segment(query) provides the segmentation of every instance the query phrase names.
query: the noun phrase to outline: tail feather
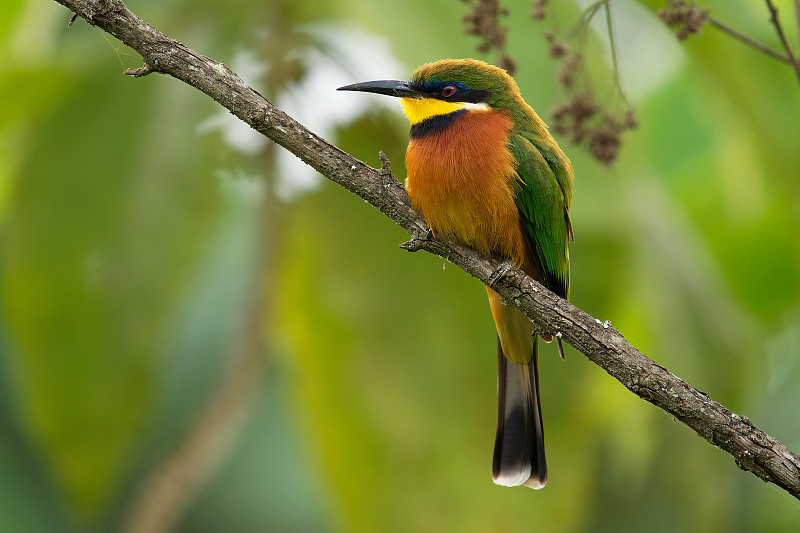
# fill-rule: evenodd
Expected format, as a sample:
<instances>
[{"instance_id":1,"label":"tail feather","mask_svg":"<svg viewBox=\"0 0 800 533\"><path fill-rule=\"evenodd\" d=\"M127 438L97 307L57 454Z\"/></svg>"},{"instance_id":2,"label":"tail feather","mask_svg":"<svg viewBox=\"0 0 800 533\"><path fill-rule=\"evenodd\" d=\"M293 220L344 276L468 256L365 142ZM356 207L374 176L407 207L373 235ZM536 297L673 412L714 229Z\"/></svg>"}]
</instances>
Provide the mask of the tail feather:
<instances>
[{"instance_id":1,"label":"tail feather","mask_svg":"<svg viewBox=\"0 0 800 533\"><path fill-rule=\"evenodd\" d=\"M498 405L497 428L493 462L493 479L496 484L507 486L523 485L537 489L545 486L547 479L542 419L540 405L538 375L538 343L533 342L533 355L529 362L511 362L505 357L498 337Z\"/></svg>"}]
</instances>

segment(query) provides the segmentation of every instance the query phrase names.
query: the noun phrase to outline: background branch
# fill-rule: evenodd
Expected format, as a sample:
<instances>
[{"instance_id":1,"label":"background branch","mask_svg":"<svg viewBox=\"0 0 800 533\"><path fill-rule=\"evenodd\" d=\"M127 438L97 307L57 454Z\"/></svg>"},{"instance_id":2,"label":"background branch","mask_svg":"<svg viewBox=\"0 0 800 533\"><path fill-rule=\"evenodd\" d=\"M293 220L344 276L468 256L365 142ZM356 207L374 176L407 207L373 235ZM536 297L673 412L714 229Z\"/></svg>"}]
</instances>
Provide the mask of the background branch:
<instances>
[{"instance_id":1,"label":"background branch","mask_svg":"<svg viewBox=\"0 0 800 533\"><path fill-rule=\"evenodd\" d=\"M791 59L787 56L771 47L763 44L720 21L710 16L708 18L709 24L738 40L774 58L784 62L791 63Z\"/></svg>"},{"instance_id":2,"label":"background branch","mask_svg":"<svg viewBox=\"0 0 800 533\"><path fill-rule=\"evenodd\" d=\"M487 284L500 266L498 262L481 257L472 249L430 237L424 220L410 208L405 191L393 176L386 164L378 171L333 146L272 105L223 64L203 56L161 33L129 11L122 2L79 0L57 0L90 23L115 36L142 56L145 68L128 73L136 75L158 72L170 75L202 91L239 118L295 155L324 175L374 205L409 233L416 247L440 255ZM564 339L637 395L675 416L712 444L731 454L741 468L780 487L800 500L800 457L780 442L759 429L749 420L732 412L649 359L624 339L620 332L558 297L519 271L512 270L493 284L494 289L525 312L540 330L558 332Z\"/></svg>"},{"instance_id":3,"label":"background branch","mask_svg":"<svg viewBox=\"0 0 800 533\"><path fill-rule=\"evenodd\" d=\"M765 0L770 16L770 22L774 27L783 47L783 52L760 42L716 19L710 15L710 8L704 8L697 5L693 2L689 3L685 0L670 0L669 5L656 13L669 26L675 28L678 39L683 40L694 34L699 35L704 24L708 23L724 33L757 50L792 66L799 81L800 81L800 60L794 54L786 36L777 9L771 0ZM800 0L794 0L796 21L800 32Z\"/></svg>"},{"instance_id":4,"label":"background branch","mask_svg":"<svg viewBox=\"0 0 800 533\"><path fill-rule=\"evenodd\" d=\"M770 19L775 28L783 46L790 64L792 65L799 80L800 80L800 61L798 61L794 54L786 36L778 14L778 11L772 0L766 0L767 5L770 12ZM795 3L795 9L798 8L797 3Z\"/></svg>"}]
</instances>

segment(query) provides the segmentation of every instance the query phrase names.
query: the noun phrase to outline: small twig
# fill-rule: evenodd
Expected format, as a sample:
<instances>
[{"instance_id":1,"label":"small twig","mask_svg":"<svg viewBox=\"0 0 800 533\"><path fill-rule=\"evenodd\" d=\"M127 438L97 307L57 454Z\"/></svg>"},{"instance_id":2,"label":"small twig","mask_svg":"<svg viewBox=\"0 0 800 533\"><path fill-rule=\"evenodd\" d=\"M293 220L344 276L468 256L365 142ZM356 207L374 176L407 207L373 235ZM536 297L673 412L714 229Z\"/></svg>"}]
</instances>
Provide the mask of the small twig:
<instances>
[{"instance_id":1,"label":"small twig","mask_svg":"<svg viewBox=\"0 0 800 533\"><path fill-rule=\"evenodd\" d=\"M404 242L400 244L399 243L399 247L407 251L411 252L415 252L423 249L426 241L422 239L415 238Z\"/></svg>"},{"instance_id":2,"label":"small twig","mask_svg":"<svg viewBox=\"0 0 800 533\"><path fill-rule=\"evenodd\" d=\"M790 61L794 63L795 61L794 55L785 34L778 15L778 11L771 0L766 0L766 3L770 12L771 21L775 27L783 46Z\"/></svg>"},{"instance_id":3,"label":"small twig","mask_svg":"<svg viewBox=\"0 0 800 533\"><path fill-rule=\"evenodd\" d=\"M798 42L798 48L800 51L800 0L794 0L794 6L796 22L796 30Z\"/></svg>"},{"instance_id":4,"label":"small twig","mask_svg":"<svg viewBox=\"0 0 800 533\"><path fill-rule=\"evenodd\" d=\"M392 175L391 167L391 163L390 161L383 151L379 151L379 158L381 162L381 166L379 170L379 174L390 176Z\"/></svg>"},{"instance_id":5,"label":"small twig","mask_svg":"<svg viewBox=\"0 0 800 533\"><path fill-rule=\"evenodd\" d=\"M424 232L423 237L415 237L408 241L399 244L399 247L407 251L411 252L415 252L425 248L426 244L430 242L434 238L433 233L431 229L427 228Z\"/></svg>"},{"instance_id":6,"label":"small twig","mask_svg":"<svg viewBox=\"0 0 800 533\"><path fill-rule=\"evenodd\" d=\"M618 66L618 61L615 41L612 21L610 11L610 5L606 1L603 5L605 11L607 28L608 35L613 68L615 78L614 81L614 85L629 111L632 107L623 90L621 81L620 72Z\"/></svg>"},{"instance_id":7,"label":"small twig","mask_svg":"<svg viewBox=\"0 0 800 533\"><path fill-rule=\"evenodd\" d=\"M736 30L714 18L709 16L708 19L708 23L714 27L750 46L774 58L787 63L792 63L791 59L785 55L771 47L763 44Z\"/></svg>"},{"instance_id":8,"label":"small twig","mask_svg":"<svg viewBox=\"0 0 800 533\"><path fill-rule=\"evenodd\" d=\"M128 69L122 74L132 76L136 78L142 77L151 73L155 71L153 69L147 62L143 66L135 69Z\"/></svg>"},{"instance_id":9,"label":"small twig","mask_svg":"<svg viewBox=\"0 0 800 533\"><path fill-rule=\"evenodd\" d=\"M591 20L596 14L599 9L605 5L607 5L610 0L598 0L585 9L580 16L579 20L567 33L567 38L571 38L579 33Z\"/></svg>"},{"instance_id":10,"label":"small twig","mask_svg":"<svg viewBox=\"0 0 800 533\"><path fill-rule=\"evenodd\" d=\"M690 35L699 35L703 26L709 24L726 34L761 52L781 61L791 64L800 82L800 61L796 57L789 43L779 18L777 9L771 0L765 0L770 14L770 20L777 32L782 44L785 53L775 48L766 45L734 29L709 15L710 8L701 8L693 2L689 3L685 0L671 0L668 6L658 11L658 16L670 27L676 29L676 35L680 40L684 40ZM800 39L800 0L794 0L798 29L798 34Z\"/></svg>"},{"instance_id":11,"label":"small twig","mask_svg":"<svg viewBox=\"0 0 800 533\"><path fill-rule=\"evenodd\" d=\"M771 21L775 27L777 32L786 52L788 58L794 69L799 81L800 81L800 61L795 57L784 31L778 15L778 11L777 9L771 0L766 0L767 5L771 16Z\"/></svg>"}]
</instances>

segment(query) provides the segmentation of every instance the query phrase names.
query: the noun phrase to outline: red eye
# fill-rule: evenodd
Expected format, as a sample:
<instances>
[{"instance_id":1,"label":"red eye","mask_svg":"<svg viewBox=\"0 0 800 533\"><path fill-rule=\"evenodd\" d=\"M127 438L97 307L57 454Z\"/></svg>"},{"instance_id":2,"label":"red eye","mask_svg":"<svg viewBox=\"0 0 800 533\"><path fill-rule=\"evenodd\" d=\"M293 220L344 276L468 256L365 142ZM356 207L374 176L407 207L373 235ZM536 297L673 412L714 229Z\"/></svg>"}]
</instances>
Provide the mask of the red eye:
<instances>
[{"instance_id":1,"label":"red eye","mask_svg":"<svg viewBox=\"0 0 800 533\"><path fill-rule=\"evenodd\" d=\"M441 90L441 95L445 97L451 97L456 91L456 87L452 85L445 85Z\"/></svg>"}]
</instances>

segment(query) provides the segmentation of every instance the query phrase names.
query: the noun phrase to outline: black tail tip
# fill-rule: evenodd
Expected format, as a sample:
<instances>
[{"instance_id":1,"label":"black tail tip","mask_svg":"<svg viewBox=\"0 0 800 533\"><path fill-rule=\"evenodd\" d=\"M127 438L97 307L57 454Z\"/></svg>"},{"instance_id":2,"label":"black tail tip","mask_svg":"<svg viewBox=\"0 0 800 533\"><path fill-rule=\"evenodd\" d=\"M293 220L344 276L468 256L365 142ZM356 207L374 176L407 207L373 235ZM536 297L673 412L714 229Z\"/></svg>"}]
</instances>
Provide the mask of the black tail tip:
<instances>
[{"instance_id":1,"label":"black tail tip","mask_svg":"<svg viewBox=\"0 0 800 533\"><path fill-rule=\"evenodd\" d=\"M543 452L543 442L540 442L530 425L531 417L522 406L516 406L507 415L498 429L495 444L493 463L493 480L495 484L508 487L519 486L525 486L536 489L544 488L547 480L547 470Z\"/></svg>"}]
</instances>

